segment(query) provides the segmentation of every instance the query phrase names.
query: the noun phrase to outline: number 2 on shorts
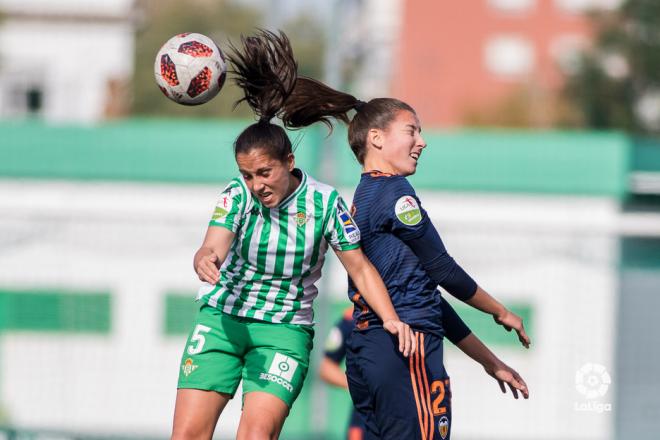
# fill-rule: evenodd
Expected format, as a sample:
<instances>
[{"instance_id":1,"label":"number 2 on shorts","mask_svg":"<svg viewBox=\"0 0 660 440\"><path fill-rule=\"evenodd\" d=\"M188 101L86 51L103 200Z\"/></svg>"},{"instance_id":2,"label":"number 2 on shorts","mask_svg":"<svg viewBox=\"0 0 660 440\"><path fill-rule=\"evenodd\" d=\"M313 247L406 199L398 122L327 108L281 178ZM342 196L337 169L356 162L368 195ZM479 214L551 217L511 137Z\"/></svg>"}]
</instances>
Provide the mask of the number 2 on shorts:
<instances>
[{"instance_id":1,"label":"number 2 on shorts","mask_svg":"<svg viewBox=\"0 0 660 440\"><path fill-rule=\"evenodd\" d=\"M208 333L211 329L210 327L200 324L198 324L195 328L192 335L190 339L191 343L187 348L187 351L189 355L197 354L201 352L205 343L205 336L201 333Z\"/></svg>"}]
</instances>

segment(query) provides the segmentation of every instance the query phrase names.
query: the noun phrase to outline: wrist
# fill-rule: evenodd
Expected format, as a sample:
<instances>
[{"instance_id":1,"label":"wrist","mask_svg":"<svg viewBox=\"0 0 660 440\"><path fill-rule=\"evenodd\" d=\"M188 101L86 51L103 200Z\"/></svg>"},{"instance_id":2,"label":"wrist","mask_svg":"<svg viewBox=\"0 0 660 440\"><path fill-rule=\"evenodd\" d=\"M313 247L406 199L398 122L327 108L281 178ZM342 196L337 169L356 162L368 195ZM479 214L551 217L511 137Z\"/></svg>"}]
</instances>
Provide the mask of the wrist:
<instances>
[{"instance_id":1,"label":"wrist","mask_svg":"<svg viewBox=\"0 0 660 440\"><path fill-rule=\"evenodd\" d=\"M505 306L500 303L498 303L496 308L493 314L494 318L498 321L503 321L506 316L509 312L509 311Z\"/></svg>"}]
</instances>

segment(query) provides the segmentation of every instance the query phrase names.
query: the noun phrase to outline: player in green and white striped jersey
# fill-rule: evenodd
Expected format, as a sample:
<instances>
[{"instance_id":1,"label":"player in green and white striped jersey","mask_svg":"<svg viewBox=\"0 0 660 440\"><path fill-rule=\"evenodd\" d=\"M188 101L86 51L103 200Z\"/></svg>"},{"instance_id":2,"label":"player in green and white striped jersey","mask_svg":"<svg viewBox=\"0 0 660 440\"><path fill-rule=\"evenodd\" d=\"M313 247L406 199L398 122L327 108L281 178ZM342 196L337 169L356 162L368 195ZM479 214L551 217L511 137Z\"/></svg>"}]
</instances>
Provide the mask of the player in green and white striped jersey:
<instances>
[{"instance_id":1,"label":"player in green and white striped jersey","mask_svg":"<svg viewBox=\"0 0 660 440\"><path fill-rule=\"evenodd\" d=\"M317 181L296 168L292 175L301 182L296 189L276 206L269 208L250 192L243 177L235 178L223 192L216 207L210 226L222 226L236 234L235 241L221 267L219 281L213 284L207 283L201 288L198 297L211 306L219 309L228 314L271 322L313 325L312 302L318 291L314 283L320 278L326 250L329 243L335 250L346 251L359 248L360 233L353 222L345 204L335 189Z\"/></svg>"},{"instance_id":2,"label":"player in green and white striped jersey","mask_svg":"<svg viewBox=\"0 0 660 440\"><path fill-rule=\"evenodd\" d=\"M300 392L308 367L313 335L312 303L318 291L314 284L319 279L326 251L331 246L372 310L383 320L383 326L392 336L392 346L383 350L399 350L406 357L416 349L410 328L398 318L382 280L359 246L360 233L343 201L334 188L317 181L295 167L291 143L284 129L269 122L277 114L295 115L295 100L289 99L296 81L296 66L287 37L262 31L258 36L244 39L241 51L235 49L230 59L237 75L236 82L245 91L245 99L259 117L259 122L248 126L238 137L233 148L241 176L231 181L220 196L202 245L194 256L194 269L204 284L198 296L202 304L184 350L179 378L172 439L211 438L220 413L243 380L243 411L236 438L277 438L291 406ZM303 119L298 123L289 123L293 128L308 125Z\"/></svg>"}]
</instances>

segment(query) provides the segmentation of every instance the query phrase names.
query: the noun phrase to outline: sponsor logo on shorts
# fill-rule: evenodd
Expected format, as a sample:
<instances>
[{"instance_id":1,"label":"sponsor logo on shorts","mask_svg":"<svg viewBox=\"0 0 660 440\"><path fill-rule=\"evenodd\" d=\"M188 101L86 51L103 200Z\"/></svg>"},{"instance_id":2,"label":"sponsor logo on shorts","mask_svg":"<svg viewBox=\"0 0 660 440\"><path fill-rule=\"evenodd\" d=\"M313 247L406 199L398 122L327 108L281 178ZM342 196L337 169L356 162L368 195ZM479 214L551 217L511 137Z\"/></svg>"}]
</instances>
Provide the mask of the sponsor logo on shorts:
<instances>
[{"instance_id":1,"label":"sponsor logo on shorts","mask_svg":"<svg viewBox=\"0 0 660 440\"><path fill-rule=\"evenodd\" d=\"M293 376L298 366L298 362L292 358L276 352L271 364L268 373L261 373L259 377L262 380L267 380L278 384L282 386L290 392L293 392L293 388L290 382L293 378Z\"/></svg>"},{"instance_id":2,"label":"sponsor logo on shorts","mask_svg":"<svg viewBox=\"0 0 660 440\"><path fill-rule=\"evenodd\" d=\"M422 219L421 211L414 197L410 196L403 196L396 201L395 208L395 215L400 221L406 225L413 226L419 224Z\"/></svg>"},{"instance_id":3,"label":"sponsor logo on shorts","mask_svg":"<svg viewBox=\"0 0 660 440\"><path fill-rule=\"evenodd\" d=\"M446 416L442 416L438 422L438 429L442 439L444 440L446 439L449 432L449 421L447 417Z\"/></svg>"},{"instance_id":4,"label":"sponsor logo on shorts","mask_svg":"<svg viewBox=\"0 0 660 440\"><path fill-rule=\"evenodd\" d=\"M181 368L182 368L183 374L187 377L198 368L198 365L194 365L192 360L191 358L187 358Z\"/></svg>"}]
</instances>

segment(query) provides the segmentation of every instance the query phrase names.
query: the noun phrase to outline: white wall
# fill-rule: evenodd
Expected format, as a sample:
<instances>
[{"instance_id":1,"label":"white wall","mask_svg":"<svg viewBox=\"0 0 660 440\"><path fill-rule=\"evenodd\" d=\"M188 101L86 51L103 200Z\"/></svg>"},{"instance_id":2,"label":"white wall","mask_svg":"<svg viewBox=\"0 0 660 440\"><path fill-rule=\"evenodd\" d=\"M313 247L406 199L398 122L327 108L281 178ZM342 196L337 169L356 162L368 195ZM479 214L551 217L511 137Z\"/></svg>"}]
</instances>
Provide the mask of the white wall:
<instances>
[{"instance_id":1,"label":"white wall","mask_svg":"<svg viewBox=\"0 0 660 440\"><path fill-rule=\"evenodd\" d=\"M198 283L191 267L192 254L201 241L219 186L191 186L14 181L0 181L0 287L50 287L108 289L114 294L112 332L107 336L68 336L52 334L3 333L0 342L0 400L15 425L133 435L169 435L183 337L167 338L162 333L162 294L169 289L195 292ZM531 302L534 307L533 347L528 352L521 348L498 350L498 354L525 377L533 395L528 402L501 395L496 383L477 366L453 348L447 349L447 367L453 381L454 437L480 439L612 439L612 414L575 411L574 404L587 402L575 391L575 372L584 362L605 364L617 385L612 367L614 346L616 283L617 232L620 219L615 202L601 199L421 193L422 200L452 254L481 284L504 302ZM221 419L219 431L231 438L239 418L238 400ZM346 276L336 265L327 269L324 279L336 286ZM334 288L335 295L343 298L343 289ZM601 401L613 402L611 391Z\"/></svg>"}]
</instances>

